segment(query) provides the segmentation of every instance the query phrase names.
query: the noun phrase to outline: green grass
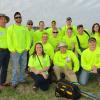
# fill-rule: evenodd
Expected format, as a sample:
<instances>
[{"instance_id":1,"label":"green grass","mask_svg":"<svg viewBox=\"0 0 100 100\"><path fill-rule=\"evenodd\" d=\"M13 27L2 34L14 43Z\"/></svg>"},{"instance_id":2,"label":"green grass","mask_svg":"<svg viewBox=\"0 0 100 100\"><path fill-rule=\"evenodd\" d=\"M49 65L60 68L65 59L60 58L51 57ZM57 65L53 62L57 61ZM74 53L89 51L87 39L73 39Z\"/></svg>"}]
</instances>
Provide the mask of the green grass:
<instances>
[{"instance_id":1,"label":"green grass","mask_svg":"<svg viewBox=\"0 0 100 100\"><path fill-rule=\"evenodd\" d=\"M55 84L51 84L49 90L45 92L44 92L40 90L39 90L36 92L32 90L32 88L33 80L30 78L26 79L28 80L28 84L19 84L16 90L14 90L10 87L5 87L1 93L0 94L0 100L67 100L63 98L59 98L55 97L55 89L56 85ZM89 81L88 85L86 86L81 86L80 88L83 90L94 93L95 94L98 96L100 96L100 87L98 86L96 81L95 81L96 79ZM10 80L11 78L11 66L8 70L8 76L7 80ZM83 97L79 100L89 100L91 99Z\"/></svg>"}]
</instances>

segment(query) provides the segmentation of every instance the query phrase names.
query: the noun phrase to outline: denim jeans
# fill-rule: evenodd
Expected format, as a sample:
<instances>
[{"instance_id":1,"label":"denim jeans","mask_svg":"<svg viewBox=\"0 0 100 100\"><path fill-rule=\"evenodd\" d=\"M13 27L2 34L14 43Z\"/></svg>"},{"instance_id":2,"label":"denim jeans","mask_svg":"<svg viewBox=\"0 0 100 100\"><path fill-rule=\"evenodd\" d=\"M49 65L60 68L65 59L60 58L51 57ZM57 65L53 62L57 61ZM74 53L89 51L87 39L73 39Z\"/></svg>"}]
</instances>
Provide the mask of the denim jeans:
<instances>
[{"instance_id":1,"label":"denim jeans","mask_svg":"<svg viewBox=\"0 0 100 100\"><path fill-rule=\"evenodd\" d=\"M1 85L6 82L7 72L9 61L10 56L10 52L6 49L1 51L0 52L0 85Z\"/></svg>"},{"instance_id":2,"label":"denim jeans","mask_svg":"<svg viewBox=\"0 0 100 100\"><path fill-rule=\"evenodd\" d=\"M12 67L12 85L14 85L18 83L18 82L22 82L25 81L25 69L27 61L27 52L26 51L22 53L16 53L18 52L14 53L11 53Z\"/></svg>"},{"instance_id":3,"label":"denim jeans","mask_svg":"<svg viewBox=\"0 0 100 100\"><path fill-rule=\"evenodd\" d=\"M32 72L30 72L31 77L33 78L35 82L35 86L39 88L44 91L48 90L49 86L49 80L47 79L43 79L45 78L41 75L37 75Z\"/></svg>"},{"instance_id":4,"label":"denim jeans","mask_svg":"<svg viewBox=\"0 0 100 100\"><path fill-rule=\"evenodd\" d=\"M83 85L86 85L89 79L90 75L90 73L88 71L82 70L81 75L80 73L79 83Z\"/></svg>"},{"instance_id":5,"label":"denim jeans","mask_svg":"<svg viewBox=\"0 0 100 100\"><path fill-rule=\"evenodd\" d=\"M82 70L82 72L81 72L79 80L80 84L85 85L87 84L89 79L90 79L90 76L91 78L94 74L88 71ZM98 80L99 82L100 80L100 75L96 75Z\"/></svg>"}]
</instances>

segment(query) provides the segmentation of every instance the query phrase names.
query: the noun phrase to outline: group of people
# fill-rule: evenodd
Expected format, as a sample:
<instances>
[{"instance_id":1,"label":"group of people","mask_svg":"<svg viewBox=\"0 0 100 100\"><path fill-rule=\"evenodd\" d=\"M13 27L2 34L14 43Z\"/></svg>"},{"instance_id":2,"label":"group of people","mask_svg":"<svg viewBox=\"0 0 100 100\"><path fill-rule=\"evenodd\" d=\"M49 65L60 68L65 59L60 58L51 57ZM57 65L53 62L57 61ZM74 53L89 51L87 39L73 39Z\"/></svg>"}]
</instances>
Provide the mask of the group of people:
<instances>
[{"instance_id":1,"label":"group of people","mask_svg":"<svg viewBox=\"0 0 100 100\"><path fill-rule=\"evenodd\" d=\"M33 28L33 22L32 20L28 20L26 26L22 25L22 16L20 12L15 12L14 17L15 24L9 25L11 26L6 27L6 25L10 20L10 18L4 14L0 14L0 90L2 90L4 86L8 85L7 84L6 80L7 76L7 72L9 61L10 58L12 63L11 69L12 67L12 73L11 86L15 89L18 85L18 84L26 82L25 72L26 73L28 72L34 81L33 89L37 89L39 88L43 90L48 90L50 82L49 79L53 77L49 77L51 73L50 72L50 71L54 71L56 78L56 82L61 79L61 76L62 72L65 76L65 80L66 79L73 82L78 82L83 85L86 85L91 75L96 75L98 78L98 82L100 86L100 24L98 23L93 24L92 29L93 30L89 31L81 24L77 26L73 25L72 24L72 18L70 17L69 16L66 20L66 25L60 28L58 28L56 24L57 24L55 20L52 21L50 27L45 28L45 24L44 21L40 21L38 26L36 30L34 29Z\"/></svg>"}]
</instances>

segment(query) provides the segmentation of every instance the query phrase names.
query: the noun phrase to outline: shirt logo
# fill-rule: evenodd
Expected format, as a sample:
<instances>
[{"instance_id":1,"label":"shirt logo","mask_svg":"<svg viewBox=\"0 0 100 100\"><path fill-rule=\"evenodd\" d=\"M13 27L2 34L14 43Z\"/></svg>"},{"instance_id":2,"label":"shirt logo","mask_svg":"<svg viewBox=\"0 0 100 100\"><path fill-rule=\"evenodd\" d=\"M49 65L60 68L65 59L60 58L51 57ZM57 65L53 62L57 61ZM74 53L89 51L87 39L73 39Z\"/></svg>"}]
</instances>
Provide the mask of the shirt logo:
<instances>
[{"instance_id":1,"label":"shirt logo","mask_svg":"<svg viewBox=\"0 0 100 100\"><path fill-rule=\"evenodd\" d=\"M71 61L70 57L67 57L66 60L66 62L70 62Z\"/></svg>"}]
</instances>

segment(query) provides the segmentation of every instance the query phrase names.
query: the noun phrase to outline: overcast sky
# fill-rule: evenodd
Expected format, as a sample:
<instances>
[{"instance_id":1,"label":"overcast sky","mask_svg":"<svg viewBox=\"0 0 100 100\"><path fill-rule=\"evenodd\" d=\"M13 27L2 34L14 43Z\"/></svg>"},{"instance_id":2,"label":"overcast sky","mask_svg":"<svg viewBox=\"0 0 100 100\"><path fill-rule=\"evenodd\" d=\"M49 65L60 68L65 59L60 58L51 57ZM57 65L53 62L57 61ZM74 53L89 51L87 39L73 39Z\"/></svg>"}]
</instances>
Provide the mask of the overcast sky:
<instances>
[{"instance_id":1,"label":"overcast sky","mask_svg":"<svg viewBox=\"0 0 100 100\"><path fill-rule=\"evenodd\" d=\"M46 24L46 26L48 26L50 25L50 21L54 19L55 20L57 21L59 27L65 24L66 18L67 17L71 16L73 20L73 24L77 25L78 24L82 24L87 27L90 27L91 29L92 24L96 22L100 23L100 0L0 0L0 13L4 13L8 15L11 19L10 24L15 22L13 20L13 15L16 11L20 11L22 13L23 17L23 23L25 24L28 19L32 19L34 23L34 25L37 25L39 20L44 20Z\"/></svg>"}]
</instances>

